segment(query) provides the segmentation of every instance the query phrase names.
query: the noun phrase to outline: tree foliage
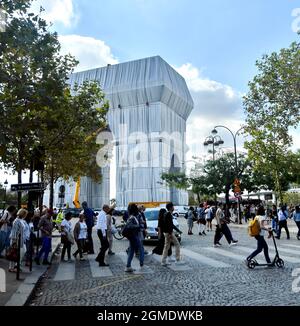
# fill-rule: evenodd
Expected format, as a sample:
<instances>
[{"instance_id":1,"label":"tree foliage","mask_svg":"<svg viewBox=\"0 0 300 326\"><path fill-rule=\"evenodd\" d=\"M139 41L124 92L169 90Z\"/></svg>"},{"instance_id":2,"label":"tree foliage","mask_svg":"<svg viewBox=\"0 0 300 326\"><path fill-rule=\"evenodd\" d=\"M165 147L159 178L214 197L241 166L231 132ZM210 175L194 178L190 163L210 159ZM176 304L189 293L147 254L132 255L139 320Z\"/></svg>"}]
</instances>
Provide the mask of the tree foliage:
<instances>
[{"instance_id":1,"label":"tree foliage","mask_svg":"<svg viewBox=\"0 0 300 326\"><path fill-rule=\"evenodd\" d=\"M32 0L3 0L0 5L7 15L6 31L0 34L0 159L4 166L18 172L20 183L22 170L31 168L35 154L39 153L39 158L44 163L46 179L51 179L52 183L58 177L77 177L81 175L88 175L99 181L99 169L96 164L95 156L97 152L96 137L98 131L106 126L106 116L108 105L104 98L104 94L97 83L86 83L71 90L67 80L77 64L76 59L70 55L61 56L60 51L60 46L56 32L50 32L46 21L38 15L31 13L29 8Z\"/></svg>"},{"instance_id":2,"label":"tree foliage","mask_svg":"<svg viewBox=\"0 0 300 326\"><path fill-rule=\"evenodd\" d=\"M256 64L258 73L249 84L249 92L244 98L244 104L246 116L246 131L253 139L244 145L248 149L249 157L254 163L254 168L258 170L266 175L270 175L274 181L274 189L282 202L283 198L283 185L287 176L293 174L293 166L289 160L292 155L289 151L292 141L289 131L290 127L295 127L299 126L300 116L300 42L293 42L289 48L283 49L270 55L264 55Z\"/></svg>"}]
</instances>

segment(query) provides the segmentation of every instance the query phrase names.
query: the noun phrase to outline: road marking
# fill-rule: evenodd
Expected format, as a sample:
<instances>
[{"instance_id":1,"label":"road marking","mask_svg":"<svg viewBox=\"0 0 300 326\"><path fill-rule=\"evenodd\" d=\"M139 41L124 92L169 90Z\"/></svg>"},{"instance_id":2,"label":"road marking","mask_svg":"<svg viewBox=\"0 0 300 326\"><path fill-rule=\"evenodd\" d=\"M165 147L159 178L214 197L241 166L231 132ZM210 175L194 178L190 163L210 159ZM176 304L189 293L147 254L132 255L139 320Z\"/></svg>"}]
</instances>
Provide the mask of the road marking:
<instances>
[{"instance_id":1,"label":"road marking","mask_svg":"<svg viewBox=\"0 0 300 326\"><path fill-rule=\"evenodd\" d=\"M177 265L174 263L171 264L166 266L166 268L168 268L174 271L178 272L191 270L192 268L186 264L181 265ZM151 256L154 258L153 259L160 263L161 263L161 256L155 254Z\"/></svg>"},{"instance_id":2,"label":"road marking","mask_svg":"<svg viewBox=\"0 0 300 326\"><path fill-rule=\"evenodd\" d=\"M295 255L300 255L300 250L298 251L290 249L284 248L283 249L280 245L280 247L278 247L278 251L281 252L289 253ZM275 247L271 246L269 246L270 249L275 250Z\"/></svg>"},{"instance_id":3,"label":"road marking","mask_svg":"<svg viewBox=\"0 0 300 326\"><path fill-rule=\"evenodd\" d=\"M217 248L206 247L202 249L204 249L209 251L223 256L228 257L232 259L237 260L240 262L241 262L245 261L246 257L242 255L241 255L231 252L218 248ZM247 251L248 249L249 254L251 253L251 249L248 248Z\"/></svg>"},{"instance_id":4,"label":"road marking","mask_svg":"<svg viewBox=\"0 0 300 326\"><path fill-rule=\"evenodd\" d=\"M96 255L89 255L88 259L89 261L92 277L98 278L96 277L108 277L113 276L113 274L109 267L100 267L98 262L95 261L95 258L98 256Z\"/></svg>"},{"instance_id":5,"label":"road marking","mask_svg":"<svg viewBox=\"0 0 300 326\"><path fill-rule=\"evenodd\" d=\"M279 248L279 254L280 258L281 258L286 261L292 263L300 263L300 259L298 258L286 256L282 256L280 253L281 248L280 250ZM250 248L238 246L234 248L236 249L247 253L250 255L256 248ZM272 253L270 254L275 255L275 248L269 247L269 253ZM256 257L258 257L262 254L263 256L263 252L262 252ZM272 261L272 257L270 257L271 259Z\"/></svg>"},{"instance_id":6,"label":"road marking","mask_svg":"<svg viewBox=\"0 0 300 326\"><path fill-rule=\"evenodd\" d=\"M148 266L144 265L144 269L142 271L141 269L139 261L139 259L137 259L134 255L134 257L131 263L131 267L135 270L133 273L134 274L150 274L155 272ZM120 252L122 253L118 253L117 255L123 262L125 264L124 269L127 264L127 257L128 257L126 253L124 252Z\"/></svg>"},{"instance_id":7,"label":"road marking","mask_svg":"<svg viewBox=\"0 0 300 326\"><path fill-rule=\"evenodd\" d=\"M195 252L188 249L181 248L181 252L185 255L201 263L214 267L222 267L220 268L227 267L231 267L231 265L225 263L220 261L218 261Z\"/></svg>"},{"instance_id":8,"label":"road marking","mask_svg":"<svg viewBox=\"0 0 300 326\"><path fill-rule=\"evenodd\" d=\"M55 276L54 281L61 281L74 280L75 278L75 262L70 263L66 262L60 263Z\"/></svg>"},{"instance_id":9,"label":"road marking","mask_svg":"<svg viewBox=\"0 0 300 326\"><path fill-rule=\"evenodd\" d=\"M296 248L299 250L300 250L300 246L299 245L287 244L280 244L280 245L289 247Z\"/></svg>"}]
</instances>

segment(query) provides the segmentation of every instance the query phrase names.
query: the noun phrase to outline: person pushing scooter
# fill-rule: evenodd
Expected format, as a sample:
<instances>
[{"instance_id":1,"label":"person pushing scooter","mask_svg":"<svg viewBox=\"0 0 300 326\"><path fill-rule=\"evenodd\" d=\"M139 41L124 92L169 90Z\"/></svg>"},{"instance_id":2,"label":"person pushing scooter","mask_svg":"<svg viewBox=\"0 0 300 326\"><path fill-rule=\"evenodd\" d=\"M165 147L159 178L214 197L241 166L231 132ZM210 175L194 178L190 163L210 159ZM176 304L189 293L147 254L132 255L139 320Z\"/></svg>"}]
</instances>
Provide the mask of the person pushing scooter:
<instances>
[{"instance_id":1,"label":"person pushing scooter","mask_svg":"<svg viewBox=\"0 0 300 326\"><path fill-rule=\"evenodd\" d=\"M261 206L260 205L257 211L257 215L254 220L252 224L253 226L251 231L251 225L249 230L250 236L254 236L257 241L257 249L251 254L247 257L247 263L256 256L263 250L264 250L264 255L267 262L271 266L272 266L271 261L269 256L269 252L267 242L266 242L264 237L266 233L266 231L269 231L269 236L271 231L272 233L272 228L270 228L265 225L267 218L265 214L265 209ZM255 223L259 223L259 226L255 227Z\"/></svg>"}]
</instances>

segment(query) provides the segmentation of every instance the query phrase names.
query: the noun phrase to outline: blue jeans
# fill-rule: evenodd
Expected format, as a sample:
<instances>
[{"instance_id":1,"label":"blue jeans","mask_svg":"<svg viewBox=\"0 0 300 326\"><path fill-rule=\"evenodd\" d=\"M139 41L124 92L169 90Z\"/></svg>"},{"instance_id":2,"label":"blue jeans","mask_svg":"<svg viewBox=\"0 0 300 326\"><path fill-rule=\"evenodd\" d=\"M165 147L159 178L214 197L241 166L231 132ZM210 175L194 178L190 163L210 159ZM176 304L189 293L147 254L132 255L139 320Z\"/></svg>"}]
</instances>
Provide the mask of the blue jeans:
<instances>
[{"instance_id":1,"label":"blue jeans","mask_svg":"<svg viewBox=\"0 0 300 326\"><path fill-rule=\"evenodd\" d=\"M140 239L138 235L135 236L129 239L130 245L128 255L127 263L127 267L131 267L131 263L134 256L135 251L139 251L139 254L140 266L143 266L144 262L144 248Z\"/></svg>"},{"instance_id":2,"label":"blue jeans","mask_svg":"<svg viewBox=\"0 0 300 326\"><path fill-rule=\"evenodd\" d=\"M278 224L275 219L272 219L272 225L271 226L272 228L275 232L277 235L278 229Z\"/></svg>"},{"instance_id":3,"label":"blue jeans","mask_svg":"<svg viewBox=\"0 0 300 326\"><path fill-rule=\"evenodd\" d=\"M9 237L11 232L11 227L7 227L7 231L6 232L4 231L0 231L0 253L1 255L2 251L10 246L10 241Z\"/></svg>"},{"instance_id":4,"label":"blue jeans","mask_svg":"<svg viewBox=\"0 0 300 326\"><path fill-rule=\"evenodd\" d=\"M37 256L38 260L39 258L39 261L42 256L44 253L44 259L42 260L46 261L48 260L48 256L51 250L52 243L52 239L49 237L43 237L42 240L42 247L39 252Z\"/></svg>"}]
</instances>

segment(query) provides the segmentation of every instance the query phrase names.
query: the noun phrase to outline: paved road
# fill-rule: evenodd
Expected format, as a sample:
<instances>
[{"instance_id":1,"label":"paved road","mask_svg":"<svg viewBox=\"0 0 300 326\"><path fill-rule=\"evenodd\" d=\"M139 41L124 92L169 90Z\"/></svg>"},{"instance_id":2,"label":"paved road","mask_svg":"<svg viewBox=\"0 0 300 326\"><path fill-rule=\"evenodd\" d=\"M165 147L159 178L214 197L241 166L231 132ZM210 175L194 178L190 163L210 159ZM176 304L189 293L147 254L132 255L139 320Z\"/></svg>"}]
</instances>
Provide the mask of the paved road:
<instances>
[{"instance_id":1,"label":"paved road","mask_svg":"<svg viewBox=\"0 0 300 326\"><path fill-rule=\"evenodd\" d=\"M291 276L293 269L300 268L300 241L296 240L294 234L291 240L287 241L283 230L282 240L278 241L280 255L285 261L285 269L258 267L254 270L249 270L243 262L245 258L256 246L256 241L248 236L245 229L232 227L233 236L239 240L237 247L229 247L225 239L221 240L222 248L212 248L214 232L208 232L206 236L199 236L196 231L192 236L186 235L185 219L180 219L181 226L184 231L181 254L186 264L182 266L175 266L163 267L160 263L160 256L148 255L145 261L147 268L143 273L138 271L138 262L135 257L133 267L137 267L137 271L133 274L124 273L126 257L125 250L128 245L128 240L114 241L114 250L117 254L106 259L110 267L99 268L94 260L95 256L89 256L87 261L78 261L71 263L59 263L57 258L49 271L48 276L38 288L36 292L37 296L32 299L30 305L72 305L127 306L137 305L147 306L164 305L168 306L173 305L184 306L209 305L299 305L300 299L300 293L292 292L292 283L295 278ZM271 257L274 252L271 240L269 240L271 251ZM152 246L145 246L146 250L151 251ZM99 242L94 234L97 247ZM258 260L264 260L262 255Z\"/></svg>"}]
</instances>

